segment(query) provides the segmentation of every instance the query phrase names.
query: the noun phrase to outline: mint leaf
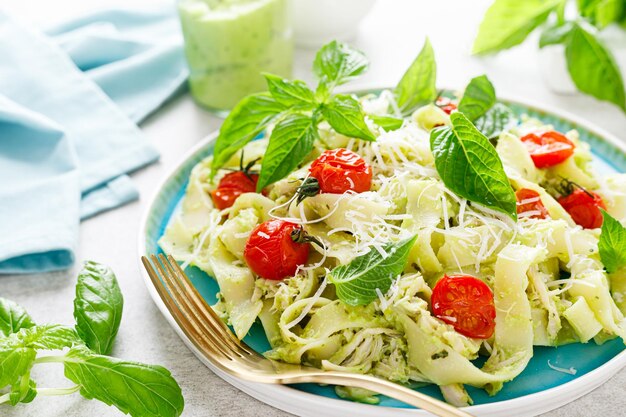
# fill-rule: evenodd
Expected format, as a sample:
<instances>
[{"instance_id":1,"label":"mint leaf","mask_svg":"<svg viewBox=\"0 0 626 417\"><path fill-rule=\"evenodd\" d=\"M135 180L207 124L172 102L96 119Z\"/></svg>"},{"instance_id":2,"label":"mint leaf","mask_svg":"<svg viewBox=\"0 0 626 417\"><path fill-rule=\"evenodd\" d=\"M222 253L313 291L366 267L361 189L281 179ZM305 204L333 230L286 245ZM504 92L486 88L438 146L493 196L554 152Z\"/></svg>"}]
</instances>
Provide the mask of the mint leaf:
<instances>
[{"instance_id":1,"label":"mint leaf","mask_svg":"<svg viewBox=\"0 0 626 417\"><path fill-rule=\"evenodd\" d=\"M594 29L583 22L574 24L570 38L566 45L566 57L568 69L574 83L579 90L591 95L600 100L608 101L618 106L626 112L626 96L620 70L611 53L594 35Z\"/></svg>"},{"instance_id":2,"label":"mint leaf","mask_svg":"<svg viewBox=\"0 0 626 417\"><path fill-rule=\"evenodd\" d=\"M106 354L110 352L121 321L123 306L123 297L114 273L109 267L89 260L84 264L83 268L79 274L75 292L76 296L74 300L74 315L76 322L76 330L78 334L88 347L97 353Z\"/></svg>"},{"instance_id":3,"label":"mint leaf","mask_svg":"<svg viewBox=\"0 0 626 417\"><path fill-rule=\"evenodd\" d=\"M571 22L567 22L562 25L553 25L548 27L541 33L539 45L541 49L546 46L558 44L564 44L568 39L575 25Z\"/></svg>"},{"instance_id":4,"label":"mint leaf","mask_svg":"<svg viewBox=\"0 0 626 417\"><path fill-rule=\"evenodd\" d=\"M260 192L264 187L285 177L296 168L313 149L314 143L318 137L317 122L309 116L295 114L287 116L278 124L274 128L271 135L268 147L263 157L261 170L257 185L257 191Z\"/></svg>"},{"instance_id":5,"label":"mint leaf","mask_svg":"<svg viewBox=\"0 0 626 417\"><path fill-rule=\"evenodd\" d=\"M435 128L431 133L430 141L436 168L446 187L458 195L471 201L501 212L515 220L517 219L516 200L514 192L510 185L501 161L495 149L484 135L478 131L463 113L455 112L450 115L452 126Z\"/></svg>"},{"instance_id":6,"label":"mint leaf","mask_svg":"<svg viewBox=\"0 0 626 417\"><path fill-rule=\"evenodd\" d=\"M517 118L511 109L502 103L497 103L488 110L485 114L474 121L475 127L484 135L489 139L493 139L498 138L500 134L517 124Z\"/></svg>"},{"instance_id":7,"label":"mint leaf","mask_svg":"<svg viewBox=\"0 0 626 417\"><path fill-rule=\"evenodd\" d=\"M349 264L336 267L329 273L329 281L335 285L338 298L346 304L354 306L368 304L377 298L376 288L384 294L389 290L392 282L404 269L408 255L417 237L417 236L394 243L385 244L381 247L388 256L383 256L378 250L371 248L369 252L352 260Z\"/></svg>"},{"instance_id":8,"label":"mint leaf","mask_svg":"<svg viewBox=\"0 0 626 417\"><path fill-rule=\"evenodd\" d=\"M322 105L321 112L325 119L335 131L346 136L371 141L375 141L375 137L368 127L365 121L365 114L362 109L360 103L355 99L348 95L335 95L330 102Z\"/></svg>"},{"instance_id":9,"label":"mint leaf","mask_svg":"<svg viewBox=\"0 0 626 417\"><path fill-rule=\"evenodd\" d=\"M0 297L0 335L7 336L18 331L22 328L29 328L34 326L35 324L24 308L12 301Z\"/></svg>"},{"instance_id":10,"label":"mint leaf","mask_svg":"<svg viewBox=\"0 0 626 417\"><path fill-rule=\"evenodd\" d=\"M479 28L478 34L474 42L472 53L477 54L487 54L510 48L519 44L537 27L544 22L552 11L560 4L562 0L496 0L487 11Z\"/></svg>"},{"instance_id":11,"label":"mint leaf","mask_svg":"<svg viewBox=\"0 0 626 417\"><path fill-rule=\"evenodd\" d=\"M66 377L81 386L80 391L81 395L88 399L95 399L116 407L125 414L144 417L163 417L180 416L183 410L184 402L180 388L168 370L160 366L154 365L147 365L94 354L84 347L77 347L72 349L67 353L64 363Z\"/></svg>"},{"instance_id":12,"label":"mint leaf","mask_svg":"<svg viewBox=\"0 0 626 417\"><path fill-rule=\"evenodd\" d=\"M610 273L615 272L626 265L626 228L617 220L605 211L602 209L603 221L601 229L601 233L598 246L601 259L606 269Z\"/></svg>"},{"instance_id":13,"label":"mint leaf","mask_svg":"<svg viewBox=\"0 0 626 417\"><path fill-rule=\"evenodd\" d=\"M275 100L272 96L267 93L259 93L248 96L238 103L229 114L220 128L220 132L215 144L213 155L212 170L212 176L214 176L217 170L223 166L230 158L234 154L252 140L277 118L280 113L287 108Z\"/></svg>"},{"instance_id":14,"label":"mint leaf","mask_svg":"<svg viewBox=\"0 0 626 417\"><path fill-rule=\"evenodd\" d=\"M466 88L458 106L458 110L466 115L469 120L473 121L482 116L495 104L496 100L495 89L485 74L472 79Z\"/></svg>"},{"instance_id":15,"label":"mint leaf","mask_svg":"<svg viewBox=\"0 0 626 417\"><path fill-rule=\"evenodd\" d=\"M394 91L396 97L397 103L404 115L408 114L417 107L424 105L435 100L437 96L436 83L436 63L433 49L427 37L422 48L422 49L411 65L404 74Z\"/></svg>"},{"instance_id":16,"label":"mint leaf","mask_svg":"<svg viewBox=\"0 0 626 417\"><path fill-rule=\"evenodd\" d=\"M403 125L404 119L388 116L368 115L369 118L386 131L391 131L399 129Z\"/></svg>"},{"instance_id":17,"label":"mint leaf","mask_svg":"<svg viewBox=\"0 0 626 417\"><path fill-rule=\"evenodd\" d=\"M369 65L368 60L362 52L355 49L346 44L337 41L333 41L323 46L317 53L313 65L313 71L323 84L328 84L332 87L343 84L353 79L367 70Z\"/></svg>"},{"instance_id":18,"label":"mint leaf","mask_svg":"<svg viewBox=\"0 0 626 417\"><path fill-rule=\"evenodd\" d=\"M275 100L286 107L298 107L304 109L311 109L315 108L314 98L314 94L303 81L298 80L290 81L278 76L270 74L263 74L267 82L269 91Z\"/></svg>"}]
</instances>

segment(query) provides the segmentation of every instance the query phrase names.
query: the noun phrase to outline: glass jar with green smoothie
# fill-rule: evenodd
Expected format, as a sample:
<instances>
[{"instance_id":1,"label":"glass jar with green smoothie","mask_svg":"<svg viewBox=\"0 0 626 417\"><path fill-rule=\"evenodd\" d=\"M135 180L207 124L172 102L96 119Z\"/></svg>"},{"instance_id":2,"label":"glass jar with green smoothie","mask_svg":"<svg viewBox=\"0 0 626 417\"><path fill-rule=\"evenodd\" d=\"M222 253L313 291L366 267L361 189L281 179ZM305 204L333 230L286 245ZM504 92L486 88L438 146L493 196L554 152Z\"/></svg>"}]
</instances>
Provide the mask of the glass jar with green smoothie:
<instances>
[{"instance_id":1,"label":"glass jar with green smoothie","mask_svg":"<svg viewBox=\"0 0 626 417\"><path fill-rule=\"evenodd\" d=\"M266 90L266 84L261 72L267 72L286 77L291 76L293 49L290 0L179 0L178 4L185 44L185 51L190 71L189 83L192 95L199 104L218 113L226 114L242 98L249 94Z\"/></svg>"}]
</instances>

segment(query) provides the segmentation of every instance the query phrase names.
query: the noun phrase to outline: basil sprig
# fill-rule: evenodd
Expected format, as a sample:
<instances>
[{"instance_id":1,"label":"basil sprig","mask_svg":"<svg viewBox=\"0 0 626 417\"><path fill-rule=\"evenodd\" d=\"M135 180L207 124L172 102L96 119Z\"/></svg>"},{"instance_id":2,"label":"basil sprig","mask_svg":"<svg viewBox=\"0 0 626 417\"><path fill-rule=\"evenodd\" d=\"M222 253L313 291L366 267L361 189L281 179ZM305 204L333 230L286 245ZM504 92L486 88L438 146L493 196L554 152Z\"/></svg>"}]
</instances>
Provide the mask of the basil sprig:
<instances>
[{"instance_id":1,"label":"basil sprig","mask_svg":"<svg viewBox=\"0 0 626 417\"><path fill-rule=\"evenodd\" d=\"M394 243L389 243L382 246L383 251L387 254L386 256L372 247L367 253L352 260L349 264L336 267L329 273L329 281L335 285L337 296L342 302L352 306L368 304L377 298L377 289L384 294L388 291L393 281L404 269L408 255L417 237L414 237Z\"/></svg>"},{"instance_id":2,"label":"basil sprig","mask_svg":"<svg viewBox=\"0 0 626 417\"><path fill-rule=\"evenodd\" d=\"M463 113L455 112L450 115L451 126L437 128L431 131L430 142L436 168L445 186L458 195L486 207L503 213L515 220L517 219L516 200L515 195L506 175L500 158L486 136L479 131Z\"/></svg>"},{"instance_id":3,"label":"basil sprig","mask_svg":"<svg viewBox=\"0 0 626 417\"><path fill-rule=\"evenodd\" d=\"M567 0L495 0L484 16L473 46L473 53L478 54L494 53L517 45L523 42L531 32L548 20L551 14L557 16L553 23L543 28L539 43L540 48L552 45L561 44L565 46L565 57L569 73L577 89L600 100L611 102L626 112L626 98L622 74L612 54L597 35L597 31L612 23L626 24L626 4L622 1L600 1L578 0L577 4L579 16L568 21L564 12Z\"/></svg>"},{"instance_id":4,"label":"basil sprig","mask_svg":"<svg viewBox=\"0 0 626 417\"><path fill-rule=\"evenodd\" d=\"M598 246L601 259L607 271L612 274L626 265L626 228L620 222L602 209L603 221L601 229L601 233Z\"/></svg>"},{"instance_id":5,"label":"basil sprig","mask_svg":"<svg viewBox=\"0 0 626 417\"><path fill-rule=\"evenodd\" d=\"M318 125L321 121L327 121L336 132L354 138L371 141L376 140L365 120L365 114L356 98L345 95L333 95L334 88L355 78L367 70L368 62L363 53L339 42L334 41L320 48L313 63L313 70L319 81L318 86L314 92L301 80L290 81L271 74L264 74L270 91L246 97L233 109L222 125L215 145L212 166L212 176L238 151L267 128L273 125L273 132L270 136L268 148L263 156L257 190L261 191L264 187L281 179L302 163L314 147L315 141L319 138Z\"/></svg>"},{"instance_id":6,"label":"basil sprig","mask_svg":"<svg viewBox=\"0 0 626 417\"><path fill-rule=\"evenodd\" d=\"M0 339L0 404L15 405L32 401L40 391L50 395L64 395L79 391L82 396L88 399L96 399L113 406L134 417L179 417L183 411L184 403L180 388L169 372L163 367L125 361L99 354L89 348L105 351L109 350L118 329L122 300L114 273L108 267L92 262L87 262L77 284L75 306L76 328L56 324L36 325L25 310L13 302L0 298L0 329L3 335ZM31 379L31 371L38 363L58 362L63 364L66 378L78 384L74 387L57 389L41 388ZM41 351L57 351L67 349L65 354L57 356L39 356Z\"/></svg>"}]
</instances>

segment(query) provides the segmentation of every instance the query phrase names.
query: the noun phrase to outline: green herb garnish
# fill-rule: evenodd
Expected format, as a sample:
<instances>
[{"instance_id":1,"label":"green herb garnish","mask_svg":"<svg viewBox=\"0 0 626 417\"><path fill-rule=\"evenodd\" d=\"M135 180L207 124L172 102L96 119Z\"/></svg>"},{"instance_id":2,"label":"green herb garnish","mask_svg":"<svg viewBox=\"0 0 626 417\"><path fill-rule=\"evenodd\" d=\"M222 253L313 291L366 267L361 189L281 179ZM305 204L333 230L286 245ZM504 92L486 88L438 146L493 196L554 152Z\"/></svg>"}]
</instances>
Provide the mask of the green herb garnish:
<instances>
[{"instance_id":1,"label":"green herb garnish","mask_svg":"<svg viewBox=\"0 0 626 417\"><path fill-rule=\"evenodd\" d=\"M436 63L433 49L427 37L421 51L411 65L404 74L394 91L398 105L403 115L407 115L417 108L435 100L438 95L436 87Z\"/></svg>"},{"instance_id":2,"label":"green herb garnish","mask_svg":"<svg viewBox=\"0 0 626 417\"><path fill-rule=\"evenodd\" d=\"M365 115L357 99L347 95L333 95L334 88L355 78L368 69L368 62L363 53L341 43L334 41L320 48L313 63L313 69L320 82L314 92L302 81L290 81L271 74L264 74L268 84L269 93L261 93L247 97L235 107L226 119L220 130L215 146L212 167L212 176L240 149L271 125L274 125L266 153L263 157L259 180L257 184L258 191L283 178L303 162L314 146L315 142L319 137L318 124L322 121L327 121L334 130L341 134L355 138L371 141L376 140L365 121Z\"/></svg>"},{"instance_id":3,"label":"green herb garnish","mask_svg":"<svg viewBox=\"0 0 626 417\"><path fill-rule=\"evenodd\" d=\"M343 302L352 306L368 304L377 298L377 288L383 295L388 291L393 281L404 269L408 255L417 237L414 237L394 243L389 243L382 246L382 250L386 255L373 248L367 253L352 260L349 264L336 267L330 272L329 279L335 286L338 298Z\"/></svg>"},{"instance_id":4,"label":"green herb garnish","mask_svg":"<svg viewBox=\"0 0 626 417\"><path fill-rule=\"evenodd\" d=\"M496 102L496 96L494 87L486 75L483 75L472 79L466 88L458 106L458 110L463 113L469 120L473 121L484 115Z\"/></svg>"},{"instance_id":5,"label":"green herb garnish","mask_svg":"<svg viewBox=\"0 0 626 417\"><path fill-rule=\"evenodd\" d=\"M76 292L75 306L76 328L56 324L36 325L24 309L13 302L0 298L0 329L5 337L0 337L0 404L15 405L32 401L39 393L43 395L65 395L78 392L87 399L95 399L116 407L124 413L136 417L179 417L183 410L184 402L180 388L169 372L163 367L119 360L96 353L109 351L116 335L122 310L122 296L114 274L108 267L92 262L87 262L79 277ZM40 388L31 378L31 369L39 363L63 363L66 377L78 385L67 388ZM65 354L56 356L39 356L40 351L69 349Z\"/></svg>"},{"instance_id":6,"label":"green herb garnish","mask_svg":"<svg viewBox=\"0 0 626 417\"><path fill-rule=\"evenodd\" d=\"M626 228L620 222L602 209L603 221L601 228L601 233L598 245L600 255L602 262L609 273L615 272L626 265Z\"/></svg>"},{"instance_id":7,"label":"green herb garnish","mask_svg":"<svg viewBox=\"0 0 626 417\"><path fill-rule=\"evenodd\" d=\"M503 165L498 155L486 136L479 131L463 113L457 112L450 115L452 126L448 127L440 127L431 131L431 148L435 161L436 168L444 184L452 191L462 197L491 209L499 211L516 220L517 216L515 195L504 170Z\"/></svg>"}]
</instances>

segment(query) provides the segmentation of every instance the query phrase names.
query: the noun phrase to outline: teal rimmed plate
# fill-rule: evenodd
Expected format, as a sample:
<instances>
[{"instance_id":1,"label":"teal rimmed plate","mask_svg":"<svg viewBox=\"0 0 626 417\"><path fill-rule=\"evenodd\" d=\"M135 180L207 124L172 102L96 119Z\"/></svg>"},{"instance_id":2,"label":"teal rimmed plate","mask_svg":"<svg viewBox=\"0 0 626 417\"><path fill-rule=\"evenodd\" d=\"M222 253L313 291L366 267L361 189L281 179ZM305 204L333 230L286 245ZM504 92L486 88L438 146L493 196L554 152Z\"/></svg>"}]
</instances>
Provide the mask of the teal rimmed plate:
<instances>
[{"instance_id":1,"label":"teal rimmed plate","mask_svg":"<svg viewBox=\"0 0 626 417\"><path fill-rule=\"evenodd\" d=\"M532 359L525 371L514 380L504 385L503 390L493 397L487 396L483 390L468 388L475 404L467 410L478 416L533 416L553 409L572 401L599 386L626 365L626 355L622 340L616 339L599 346L594 344L574 344L556 348L536 347ZM348 413L361 416L425 416L429 414L384 396L379 405L366 405L343 400L337 397L332 387L307 384L288 386L259 384L237 379L212 367L187 338L175 322L159 297L148 276L141 266L145 282L154 301L175 330L196 356L219 376L250 395L277 408L302 416L332 416L343 417ZM195 164L212 153L216 134L212 134L196 145L171 171L162 182L147 208L139 238L139 255L159 253L158 241L184 194L190 172ZM501 100L519 114L528 114L554 126L559 131L578 130L582 140L590 144L595 157L596 169L602 173L626 172L626 145L613 136L592 125L564 112L546 110L538 106L515 100ZM215 281L197 268L189 268L188 272L193 283L203 297L212 305L216 300L215 295L219 290ZM256 324L244 340L259 353L270 349L260 324ZM435 385L418 389L434 397L441 398L440 392ZM548 362L555 367L576 369L576 374L572 375L556 371L549 366ZM372 89L357 92L357 94L376 93L381 89Z\"/></svg>"}]
</instances>

